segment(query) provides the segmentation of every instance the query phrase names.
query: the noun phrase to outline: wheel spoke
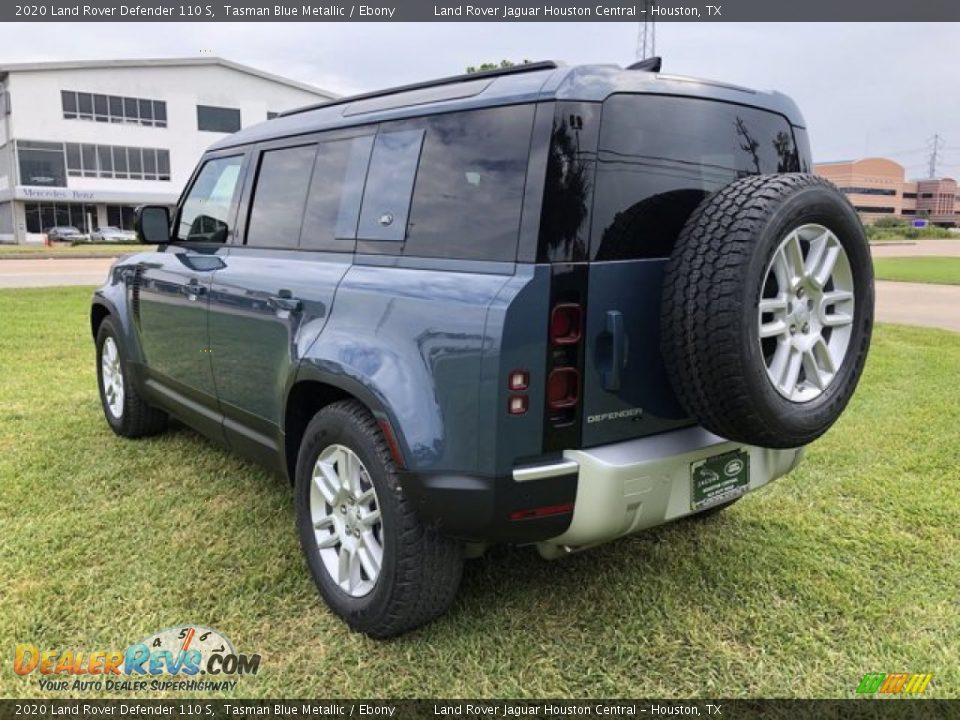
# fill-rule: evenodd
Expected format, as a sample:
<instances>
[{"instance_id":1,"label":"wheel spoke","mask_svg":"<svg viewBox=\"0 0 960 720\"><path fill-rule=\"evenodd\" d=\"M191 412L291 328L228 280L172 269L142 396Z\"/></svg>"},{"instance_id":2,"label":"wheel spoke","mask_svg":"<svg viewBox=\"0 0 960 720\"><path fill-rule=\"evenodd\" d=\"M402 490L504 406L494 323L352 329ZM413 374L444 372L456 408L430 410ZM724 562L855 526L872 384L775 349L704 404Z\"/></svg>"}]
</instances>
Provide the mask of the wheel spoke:
<instances>
[{"instance_id":1,"label":"wheel spoke","mask_svg":"<svg viewBox=\"0 0 960 720\"><path fill-rule=\"evenodd\" d=\"M785 293L781 293L773 298L765 298L760 300L759 305L759 313L787 313L788 301Z\"/></svg>"},{"instance_id":2,"label":"wheel spoke","mask_svg":"<svg viewBox=\"0 0 960 720\"><path fill-rule=\"evenodd\" d=\"M319 549L323 549L335 547L341 541L339 536L336 532L332 532L324 536L317 532L317 544Z\"/></svg>"},{"instance_id":3,"label":"wheel spoke","mask_svg":"<svg viewBox=\"0 0 960 720\"><path fill-rule=\"evenodd\" d=\"M367 505L372 501L375 500L375 493L372 484L368 489L360 494L357 498L356 503L362 506Z\"/></svg>"},{"instance_id":4,"label":"wheel spoke","mask_svg":"<svg viewBox=\"0 0 960 720\"><path fill-rule=\"evenodd\" d=\"M324 514L319 519L315 519L313 527L316 530L327 528L335 527L335 521L332 514Z\"/></svg>"},{"instance_id":5,"label":"wheel spoke","mask_svg":"<svg viewBox=\"0 0 960 720\"><path fill-rule=\"evenodd\" d=\"M382 563L382 548L371 533L367 533L362 536L360 545L357 551L358 558L369 579L378 577Z\"/></svg>"},{"instance_id":6,"label":"wheel spoke","mask_svg":"<svg viewBox=\"0 0 960 720\"><path fill-rule=\"evenodd\" d=\"M769 370L782 392L788 396L792 395L796 386L802 364L802 355L798 348L789 343L785 342L780 344L775 354Z\"/></svg>"},{"instance_id":7,"label":"wheel spoke","mask_svg":"<svg viewBox=\"0 0 960 720\"><path fill-rule=\"evenodd\" d=\"M379 509L375 509L370 512L363 515L360 521L363 526L368 528L372 528L381 521L381 514Z\"/></svg>"},{"instance_id":8,"label":"wheel spoke","mask_svg":"<svg viewBox=\"0 0 960 720\"><path fill-rule=\"evenodd\" d=\"M340 480L333 468L332 463L321 461L315 465L313 476L314 483L326 502L332 506L335 504L340 487Z\"/></svg>"},{"instance_id":9,"label":"wheel spoke","mask_svg":"<svg viewBox=\"0 0 960 720\"><path fill-rule=\"evenodd\" d=\"M760 338L766 338L784 335L788 333L788 325L784 319L777 319L771 322L761 324L760 327L759 334Z\"/></svg>"},{"instance_id":10,"label":"wheel spoke","mask_svg":"<svg viewBox=\"0 0 960 720\"><path fill-rule=\"evenodd\" d=\"M338 560L338 572L337 581L340 586L349 592L353 588L352 577L352 568L354 564L353 551L344 545L340 550Z\"/></svg>"}]
</instances>

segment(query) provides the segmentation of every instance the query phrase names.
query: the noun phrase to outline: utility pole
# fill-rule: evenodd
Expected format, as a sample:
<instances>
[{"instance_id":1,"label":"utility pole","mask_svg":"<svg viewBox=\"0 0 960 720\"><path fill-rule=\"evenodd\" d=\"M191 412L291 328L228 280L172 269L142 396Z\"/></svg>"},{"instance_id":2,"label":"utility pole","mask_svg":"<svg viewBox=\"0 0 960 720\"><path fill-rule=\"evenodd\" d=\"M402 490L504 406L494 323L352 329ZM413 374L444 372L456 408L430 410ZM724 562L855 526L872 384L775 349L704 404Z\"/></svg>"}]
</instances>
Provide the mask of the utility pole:
<instances>
[{"instance_id":1,"label":"utility pole","mask_svg":"<svg viewBox=\"0 0 960 720\"><path fill-rule=\"evenodd\" d=\"M653 0L643 0L641 4L641 9L644 20L639 25L636 53L636 60L642 60L656 55L656 33L655 22L652 16Z\"/></svg>"},{"instance_id":2,"label":"utility pole","mask_svg":"<svg viewBox=\"0 0 960 720\"><path fill-rule=\"evenodd\" d=\"M944 140L939 134L935 134L930 140L931 146L931 153L929 157L929 178L933 179L937 177L937 166L939 158L939 153Z\"/></svg>"}]
</instances>

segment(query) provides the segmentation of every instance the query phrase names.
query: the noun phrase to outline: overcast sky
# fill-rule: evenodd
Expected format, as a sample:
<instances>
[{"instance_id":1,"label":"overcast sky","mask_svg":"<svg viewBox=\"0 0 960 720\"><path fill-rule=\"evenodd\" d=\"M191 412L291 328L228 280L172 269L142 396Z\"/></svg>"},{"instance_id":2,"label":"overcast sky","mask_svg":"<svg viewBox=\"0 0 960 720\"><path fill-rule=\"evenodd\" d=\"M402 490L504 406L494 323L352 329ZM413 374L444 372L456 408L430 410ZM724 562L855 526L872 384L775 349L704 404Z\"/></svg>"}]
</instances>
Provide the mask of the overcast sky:
<instances>
[{"instance_id":1,"label":"overcast sky","mask_svg":"<svg viewBox=\"0 0 960 720\"><path fill-rule=\"evenodd\" d=\"M920 24L761 24L661 22L657 27L657 54L664 56L664 71L716 79L762 89L777 89L793 97L805 115L816 160L848 159L868 155L886 155L906 165L910 176L927 176L928 140L937 132L947 141L939 174L960 176L960 23ZM515 23L465 24L433 23L249 23L205 24L128 23L0 24L0 66L4 62L214 54L340 93L352 93L462 72L467 65L502 59L558 59L570 63L610 62L625 64L634 59L638 28L637 23Z\"/></svg>"}]
</instances>

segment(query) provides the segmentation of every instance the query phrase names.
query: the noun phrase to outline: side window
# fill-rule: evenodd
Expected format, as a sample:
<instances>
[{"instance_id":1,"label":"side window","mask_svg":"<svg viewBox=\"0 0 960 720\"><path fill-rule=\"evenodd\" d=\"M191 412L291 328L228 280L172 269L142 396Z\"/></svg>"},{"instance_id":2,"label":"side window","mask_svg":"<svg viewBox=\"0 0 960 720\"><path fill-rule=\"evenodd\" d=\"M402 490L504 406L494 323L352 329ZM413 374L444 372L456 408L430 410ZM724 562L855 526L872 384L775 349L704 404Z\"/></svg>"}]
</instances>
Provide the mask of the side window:
<instances>
[{"instance_id":1,"label":"side window","mask_svg":"<svg viewBox=\"0 0 960 720\"><path fill-rule=\"evenodd\" d=\"M323 142L318 147L300 238L300 247L306 249L352 252L354 249L363 188L374 139L373 135Z\"/></svg>"},{"instance_id":2,"label":"side window","mask_svg":"<svg viewBox=\"0 0 960 720\"><path fill-rule=\"evenodd\" d=\"M205 163L192 186L180 212L176 238L181 241L225 243L228 235L229 214L238 184L238 180L243 161L242 155L215 159Z\"/></svg>"},{"instance_id":3,"label":"side window","mask_svg":"<svg viewBox=\"0 0 960 720\"><path fill-rule=\"evenodd\" d=\"M294 248L298 245L305 204L317 147L315 144L262 152L251 207L246 239L246 245L260 247Z\"/></svg>"},{"instance_id":4,"label":"side window","mask_svg":"<svg viewBox=\"0 0 960 720\"><path fill-rule=\"evenodd\" d=\"M524 187L534 113L533 105L522 105L433 116L426 120L427 131L414 190L404 256L515 261Z\"/></svg>"},{"instance_id":5,"label":"side window","mask_svg":"<svg viewBox=\"0 0 960 720\"><path fill-rule=\"evenodd\" d=\"M358 238L373 240L404 241L411 193L422 146L424 133L422 129L380 132L376 137L367 179L358 231Z\"/></svg>"}]
</instances>

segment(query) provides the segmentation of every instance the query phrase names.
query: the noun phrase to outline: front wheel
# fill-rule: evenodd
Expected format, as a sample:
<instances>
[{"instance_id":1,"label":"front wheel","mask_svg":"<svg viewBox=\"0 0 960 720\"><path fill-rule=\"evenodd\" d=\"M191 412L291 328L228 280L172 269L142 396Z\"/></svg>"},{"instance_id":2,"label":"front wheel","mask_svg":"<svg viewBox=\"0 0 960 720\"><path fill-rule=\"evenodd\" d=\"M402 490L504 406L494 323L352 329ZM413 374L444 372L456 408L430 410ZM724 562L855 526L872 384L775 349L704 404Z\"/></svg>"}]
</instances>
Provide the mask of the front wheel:
<instances>
[{"instance_id":1,"label":"front wheel","mask_svg":"<svg viewBox=\"0 0 960 720\"><path fill-rule=\"evenodd\" d=\"M134 438L152 435L162 431L167 426L167 416L163 411L149 405L141 398L132 382L131 373L119 326L111 316L102 321L97 333L96 344L97 374L100 397L105 418L113 431L123 437Z\"/></svg>"},{"instance_id":2,"label":"front wheel","mask_svg":"<svg viewBox=\"0 0 960 720\"><path fill-rule=\"evenodd\" d=\"M301 545L312 576L327 605L353 629L377 638L398 635L435 619L449 607L458 589L463 563L462 546L419 521L402 490L388 446L373 416L357 401L343 401L327 406L312 419L305 432L298 458L295 483L296 513Z\"/></svg>"}]
</instances>

